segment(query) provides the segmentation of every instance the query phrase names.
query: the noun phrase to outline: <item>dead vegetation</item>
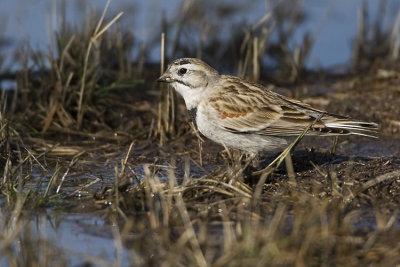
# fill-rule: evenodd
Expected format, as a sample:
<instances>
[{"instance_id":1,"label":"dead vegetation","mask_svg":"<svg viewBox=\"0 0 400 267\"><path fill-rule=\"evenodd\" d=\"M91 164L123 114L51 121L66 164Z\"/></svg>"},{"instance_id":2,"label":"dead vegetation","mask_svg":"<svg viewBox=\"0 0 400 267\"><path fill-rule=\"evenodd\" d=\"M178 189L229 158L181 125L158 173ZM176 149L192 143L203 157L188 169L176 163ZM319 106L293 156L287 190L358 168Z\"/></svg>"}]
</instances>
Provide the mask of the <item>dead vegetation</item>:
<instances>
[{"instance_id":1,"label":"dead vegetation","mask_svg":"<svg viewBox=\"0 0 400 267\"><path fill-rule=\"evenodd\" d=\"M306 70L305 62L315 36L305 38L303 44L290 52L289 44L295 30L305 17L300 4L288 11L286 2L278 4L270 0L268 12L255 24L233 31L229 40L218 39L220 32L210 14L220 14L227 21L241 10L242 6L218 5L211 2L183 1L181 11L173 21L164 21L162 65L169 59L181 56L199 56L222 68L229 66L239 75L257 81L273 80L290 88L334 88L327 98L324 91L310 91L305 100L322 105L330 111L380 123L382 142L390 143L390 149L374 147L380 141L352 138L339 140L337 155L331 155L332 140L303 141L291 156L287 153L278 159L282 164L255 175L251 168L246 168L246 157L201 139L191 126L182 101L166 88L159 88L154 81L160 70L160 65L146 62L145 48L134 60L129 56L134 46L134 34L121 28L118 20L122 14L91 14L83 27L77 28L65 22L55 34L56 42L46 53L34 51L28 44L19 56L25 67L14 74L18 90L1 92L0 131L0 164L2 176L0 183L0 226L4 229L0 236L0 263L15 266L71 265L70 257L78 258L80 263L104 265L220 266L267 265L369 265L394 266L400 262L400 238L398 211L400 190L398 120L400 111L398 107L400 70L398 59L398 18L391 29L372 28L380 33L390 51L381 57L381 43L367 38L370 25L366 16L360 16L360 34L355 44L353 73L338 76ZM115 244L116 252L112 262L96 257L67 252L36 231L30 220L31 213L48 214L49 210L65 213L99 213L112 229L110 239ZM360 146L372 146L380 156L360 155ZM274 71L268 71L262 60L267 55L277 61ZM289 94L305 97L303 92L292 89ZM316 83L314 77L327 77ZM360 71L370 65L368 73ZM128 253L128 262L121 256ZM275 34L279 36L277 40L270 37ZM351 149L351 142L359 146Z\"/></svg>"}]
</instances>

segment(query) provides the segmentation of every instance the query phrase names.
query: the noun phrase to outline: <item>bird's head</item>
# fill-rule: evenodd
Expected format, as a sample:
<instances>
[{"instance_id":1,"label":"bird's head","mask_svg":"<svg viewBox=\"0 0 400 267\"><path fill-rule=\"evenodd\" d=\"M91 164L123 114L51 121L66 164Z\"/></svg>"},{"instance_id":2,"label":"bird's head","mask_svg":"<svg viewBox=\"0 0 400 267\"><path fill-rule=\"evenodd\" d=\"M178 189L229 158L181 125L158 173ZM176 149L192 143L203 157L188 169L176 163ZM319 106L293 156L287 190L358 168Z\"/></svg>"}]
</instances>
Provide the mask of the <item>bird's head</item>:
<instances>
[{"instance_id":1,"label":"bird's head","mask_svg":"<svg viewBox=\"0 0 400 267\"><path fill-rule=\"evenodd\" d=\"M195 108L204 97L212 91L214 87L213 85L218 81L219 73L214 69L200 59L192 58L182 58L174 61L168 65L167 69L161 77L159 77L157 81L161 82L165 82L169 84L178 92L182 95L186 103L187 109Z\"/></svg>"}]
</instances>

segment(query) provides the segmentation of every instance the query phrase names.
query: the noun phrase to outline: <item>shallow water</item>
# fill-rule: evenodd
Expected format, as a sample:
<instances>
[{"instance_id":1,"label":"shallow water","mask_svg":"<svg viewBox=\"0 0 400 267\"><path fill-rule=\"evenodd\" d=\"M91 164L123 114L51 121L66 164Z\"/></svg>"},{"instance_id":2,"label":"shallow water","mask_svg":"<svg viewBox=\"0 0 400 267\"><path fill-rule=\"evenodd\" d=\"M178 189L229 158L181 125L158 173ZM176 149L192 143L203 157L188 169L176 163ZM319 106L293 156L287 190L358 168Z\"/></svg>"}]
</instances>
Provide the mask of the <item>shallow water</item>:
<instances>
[{"instance_id":1,"label":"shallow water","mask_svg":"<svg viewBox=\"0 0 400 267\"><path fill-rule=\"evenodd\" d=\"M103 186L113 184L114 180L113 166L123 158L124 152L114 160L109 160L108 164L92 166L92 168L84 167L78 164L70 170L61 188L61 192L67 195L62 201L66 206L54 204L54 206L45 208L42 212L31 213L24 211L21 216L20 223L24 226L15 239L12 254L15 258L22 251L27 254L26 247L21 249L20 244L38 243L40 239L46 243L38 252L38 256L45 251L58 251L60 259L72 266L79 266L87 262L100 266L108 266L116 262L123 266L132 265L135 261L135 248L127 248L125 244L119 243L118 234L121 230L116 222L110 222L110 217L105 216L106 202L96 206L89 194L95 190L100 191ZM345 137L340 139L338 146L337 155L327 161L328 165L336 166L334 170L340 173L340 168L348 168L338 166L342 163L347 163L346 159L357 158L377 158L398 155L400 142L396 140ZM354 220L354 230L362 232L373 231L378 226L369 208L361 208L362 214ZM311 144L307 139L299 146L298 150L302 151L304 147L312 146L318 150L329 151L331 143L326 141L327 139L322 138L318 139L311 139ZM158 159L158 164L166 167L160 167L158 174L161 182L168 180L168 172L170 168L170 158ZM41 191L45 190L50 176L43 175L43 171L37 170L32 173L37 177L26 187L34 189L35 181L43 179ZM185 161L178 160L175 175L182 178ZM191 164L192 171L189 175L197 178L205 173L200 169ZM87 190L79 190L83 185L92 182L95 177L102 177L101 181L93 185ZM227 164L223 162L205 162L205 168L211 170L221 164ZM207 142L209 146L204 151L211 153L223 148ZM135 171L139 179L144 179L145 173L143 167L138 167ZM9 253L0 258L0 263L5 266L9 265ZM293 160L295 165L301 163L301 155L294 153ZM217 228L214 232L216 240L221 239L217 236L223 233L223 228ZM9 214L0 211L0 226ZM289 214L287 220L288 225L287 231L291 231L292 223ZM9 226L4 232L15 231L15 226ZM145 161L152 162L151 158ZM308 171L304 169L295 171ZM79 193L73 193L76 189Z\"/></svg>"},{"instance_id":2,"label":"shallow water","mask_svg":"<svg viewBox=\"0 0 400 267\"><path fill-rule=\"evenodd\" d=\"M300 45L306 33L316 34L311 54L306 65L311 68L326 67L338 64L348 63L351 58L352 49L351 43L357 32L358 11L364 1L360 0L349 1L345 0L323 1L308 0L303 2L302 7L305 11L307 17L305 22L299 26L295 33L292 46ZM0 23L5 26L0 27L0 34L3 27L5 43L1 48L6 56L5 65L16 68L12 55L17 45L25 40L29 41L33 49L48 50L48 31L52 32L58 29L61 15L62 1L56 0L35 1L21 0L19 1L6 1L1 4L0 15ZM161 24L161 14L165 14L166 19L172 21L175 16L181 1L177 0L163 1L158 0L146 1L112 1L108 13L110 18L122 10L125 14L120 21L121 25L130 29L134 32L137 41L132 55L136 55L142 44L149 44L155 38ZM242 7L237 15L232 18L236 21L225 21L223 26L230 29L235 22L241 22L245 25L254 24L264 16L266 11L265 1L261 0L249 2L242 0L235 0L234 3ZM102 11L107 1L88 0L86 1L65 1L66 9L66 20L71 22L75 25L82 25L84 17L88 15L85 9L90 8ZM388 18L383 21L383 25L391 25L398 9L398 3L394 0L388 2ZM377 19L380 1L367 0L369 17L372 22ZM159 61L159 45L149 52L150 61ZM4 88L13 84L5 84ZM50 27L47 26L50 21Z\"/></svg>"},{"instance_id":3,"label":"shallow water","mask_svg":"<svg viewBox=\"0 0 400 267\"><path fill-rule=\"evenodd\" d=\"M37 214L23 214L21 222L24 226L20 232L18 232L15 243L12 249L13 253L6 253L0 257L0 266L10 266L9 256L12 255L23 262L23 255L27 254L27 247L33 244L32 252L38 256L46 254L46 250L59 252L58 258L64 261L70 266L80 266L89 260L93 263L99 263L99 266L104 266L111 265L115 262L119 262L123 266L129 265L128 262L132 262L129 258L129 252L122 246L118 246L113 237L113 228L118 226L113 226L106 223L101 217L94 213L79 214L49 211ZM10 231L16 231L14 226L7 229L3 229L4 233ZM0 223L6 214L0 214Z\"/></svg>"}]
</instances>

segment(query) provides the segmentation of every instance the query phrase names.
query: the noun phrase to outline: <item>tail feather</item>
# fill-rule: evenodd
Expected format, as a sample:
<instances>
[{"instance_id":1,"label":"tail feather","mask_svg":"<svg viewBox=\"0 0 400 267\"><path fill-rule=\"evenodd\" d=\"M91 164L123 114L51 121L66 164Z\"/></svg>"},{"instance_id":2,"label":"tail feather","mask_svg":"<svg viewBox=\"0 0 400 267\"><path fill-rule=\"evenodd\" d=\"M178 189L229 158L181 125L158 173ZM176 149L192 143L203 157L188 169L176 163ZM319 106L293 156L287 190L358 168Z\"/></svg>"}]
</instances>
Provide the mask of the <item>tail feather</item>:
<instances>
[{"instance_id":1,"label":"tail feather","mask_svg":"<svg viewBox=\"0 0 400 267\"><path fill-rule=\"evenodd\" d=\"M348 133L346 134L351 134L370 137L377 138L378 130L378 124L370 122L353 121L347 120L336 120L338 121L334 121L325 123L325 126L328 128L344 130Z\"/></svg>"}]
</instances>

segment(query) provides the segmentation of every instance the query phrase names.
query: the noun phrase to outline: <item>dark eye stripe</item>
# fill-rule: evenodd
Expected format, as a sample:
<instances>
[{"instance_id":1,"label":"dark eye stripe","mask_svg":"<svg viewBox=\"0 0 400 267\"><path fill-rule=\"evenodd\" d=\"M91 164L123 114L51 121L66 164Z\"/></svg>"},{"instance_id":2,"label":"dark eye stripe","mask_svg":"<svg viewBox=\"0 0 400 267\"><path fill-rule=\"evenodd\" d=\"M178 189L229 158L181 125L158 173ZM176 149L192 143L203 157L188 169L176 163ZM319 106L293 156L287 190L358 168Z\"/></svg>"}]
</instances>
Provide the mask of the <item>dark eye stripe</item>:
<instances>
[{"instance_id":1,"label":"dark eye stripe","mask_svg":"<svg viewBox=\"0 0 400 267\"><path fill-rule=\"evenodd\" d=\"M183 60L179 62L179 65L184 65L189 64L191 63L187 60Z\"/></svg>"}]
</instances>

